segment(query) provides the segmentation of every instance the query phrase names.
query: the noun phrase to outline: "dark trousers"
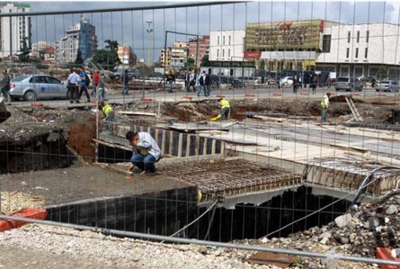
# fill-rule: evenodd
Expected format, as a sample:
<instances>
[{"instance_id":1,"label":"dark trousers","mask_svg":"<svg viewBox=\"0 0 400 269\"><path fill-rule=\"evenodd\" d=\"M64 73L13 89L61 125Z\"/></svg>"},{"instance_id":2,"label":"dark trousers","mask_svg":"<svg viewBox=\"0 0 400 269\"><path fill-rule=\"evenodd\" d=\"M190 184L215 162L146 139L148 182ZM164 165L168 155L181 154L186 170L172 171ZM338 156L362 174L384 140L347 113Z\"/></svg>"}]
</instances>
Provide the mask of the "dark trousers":
<instances>
[{"instance_id":1,"label":"dark trousers","mask_svg":"<svg viewBox=\"0 0 400 269\"><path fill-rule=\"evenodd\" d=\"M87 88L86 84L85 86L81 86L78 99L80 99L83 93L84 91L87 98L88 102L90 102L90 98Z\"/></svg>"},{"instance_id":2,"label":"dark trousers","mask_svg":"<svg viewBox=\"0 0 400 269\"><path fill-rule=\"evenodd\" d=\"M70 104L74 102L72 101L79 102L78 96L79 98L78 90L79 90L77 86L72 84L70 85L68 85L69 93Z\"/></svg>"}]
</instances>

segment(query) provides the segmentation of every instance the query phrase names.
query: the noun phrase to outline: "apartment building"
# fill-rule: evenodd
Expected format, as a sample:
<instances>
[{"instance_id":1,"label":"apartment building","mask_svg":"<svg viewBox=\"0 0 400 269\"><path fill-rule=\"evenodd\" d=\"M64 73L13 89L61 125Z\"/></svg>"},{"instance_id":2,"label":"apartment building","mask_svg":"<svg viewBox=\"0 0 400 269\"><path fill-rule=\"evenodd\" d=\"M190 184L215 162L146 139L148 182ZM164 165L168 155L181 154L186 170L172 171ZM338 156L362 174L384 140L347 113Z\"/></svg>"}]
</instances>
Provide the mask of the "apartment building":
<instances>
[{"instance_id":1,"label":"apartment building","mask_svg":"<svg viewBox=\"0 0 400 269\"><path fill-rule=\"evenodd\" d=\"M82 58L84 60L94 56L97 51L97 46L98 42L97 37L95 33L95 26L91 25L89 21L82 16L79 23L68 27L66 31L66 35L60 40L56 42L56 62L59 64L73 62L75 62L79 50Z\"/></svg>"},{"instance_id":2,"label":"apartment building","mask_svg":"<svg viewBox=\"0 0 400 269\"><path fill-rule=\"evenodd\" d=\"M32 35L31 30L31 20L30 16L19 16L17 17L2 17L0 21L0 57L6 57L16 55L24 48L31 48L31 39ZM9 2L0 2L0 13L25 13L30 12L30 5L28 4Z\"/></svg>"}]
</instances>

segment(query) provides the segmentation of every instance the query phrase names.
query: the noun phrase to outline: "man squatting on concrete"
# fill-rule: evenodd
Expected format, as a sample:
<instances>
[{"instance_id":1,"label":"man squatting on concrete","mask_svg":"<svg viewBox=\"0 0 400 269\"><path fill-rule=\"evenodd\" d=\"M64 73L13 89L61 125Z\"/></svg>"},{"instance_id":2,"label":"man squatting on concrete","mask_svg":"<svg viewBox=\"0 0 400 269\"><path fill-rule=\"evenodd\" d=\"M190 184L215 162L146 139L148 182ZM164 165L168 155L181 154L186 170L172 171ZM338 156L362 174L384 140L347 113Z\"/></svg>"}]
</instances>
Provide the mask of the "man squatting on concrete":
<instances>
[{"instance_id":1,"label":"man squatting on concrete","mask_svg":"<svg viewBox=\"0 0 400 269\"><path fill-rule=\"evenodd\" d=\"M129 167L129 171L132 171L135 166L142 170L141 174L150 173L155 173L156 171L155 163L159 161L161 157L161 151L159 147L153 137L147 132L136 132L128 131L126 135L127 140L134 145L133 151L134 153L131 158L132 165Z\"/></svg>"}]
</instances>

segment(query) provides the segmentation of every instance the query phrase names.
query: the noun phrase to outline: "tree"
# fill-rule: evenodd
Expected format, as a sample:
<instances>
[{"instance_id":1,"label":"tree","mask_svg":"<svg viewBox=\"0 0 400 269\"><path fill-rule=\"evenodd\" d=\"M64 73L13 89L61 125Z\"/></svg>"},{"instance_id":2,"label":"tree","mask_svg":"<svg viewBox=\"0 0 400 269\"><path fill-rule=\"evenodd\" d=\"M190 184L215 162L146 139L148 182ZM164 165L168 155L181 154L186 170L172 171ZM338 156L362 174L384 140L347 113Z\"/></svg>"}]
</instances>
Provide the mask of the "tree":
<instances>
[{"instance_id":1,"label":"tree","mask_svg":"<svg viewBox=\"0 0 400 269\"><path fill-rule=\"evenodd\" d=\"M376 78L377 76L377 80L381 80L387 78L387 72L385 68L382 67L377 71Z\"/></svg>"},{"instance_id":2,"label":"tree","mask_svg":"<svg viewBox=\"0 0 400 269\"><path fill-rule=\"evenodd\" d=\"M210 66L209 55L204 55L202 58L200 66Z\"/></svg>"},{"instance_id":3,"label":"tree","mask_svg":"<svg viewBox=\"0 0 400 269\"><path fill-rule=\"evenodd\" d=\"M99 64L105 68L103 69L112 70L113 70L115 66L119 65L121 62L118 56L118 41L108 40L103 41L107 44L104 49L98 50L96 54L93 58L93 62Z\"/></svg>"},{"instance_id":4,"label":"tree","mask_svg":"<svg viewBox=\"0 0 400 269\"><path fill-rule=\"evenodd\" d=\"M75 64L80 65L82 65L84 61L82 57L82 53L80 49L78 49L77 56L75 62Z\"/></svg>"},{"instance_id":5,"label":"tree","mask_svg":"<svg viewBox=\"0 0 400 269\"><path fill-rule=\"evenodd\" d=\"M191 70L193 69L195 64L195 60L193 58L189 58L188 57L187 62L184 63L184 69L187 70Z\"/></svg>"}]
</instances>

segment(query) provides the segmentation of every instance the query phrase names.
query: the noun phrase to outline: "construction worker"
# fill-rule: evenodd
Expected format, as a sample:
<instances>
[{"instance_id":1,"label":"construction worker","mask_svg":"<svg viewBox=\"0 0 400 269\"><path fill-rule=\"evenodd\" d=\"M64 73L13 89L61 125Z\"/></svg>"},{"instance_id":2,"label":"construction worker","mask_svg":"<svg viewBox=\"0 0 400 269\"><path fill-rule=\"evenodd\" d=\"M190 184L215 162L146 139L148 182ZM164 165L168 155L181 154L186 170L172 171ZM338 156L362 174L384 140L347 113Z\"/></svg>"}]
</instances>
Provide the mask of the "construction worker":
<instances>
[{"instance_id":1,"label":"construction worker","mask_svg":"<svg viewBox=\"0 0 400 269\"><path fill-rule=\"evenodd\" d=\"M112 106L110 104L106 104L104 101L100 101L99 104L99 109L102 110L105 116L105 120L108 121L112 121L114 120L115 112L113 110Z\"/></svg>"},{"instance_id":2,"label":"construction worker","mask_svg":"<svg viewBox=\"0 0 400 269\"><path fill-rule=\"evenodd\" d=\"M220 119L223 120L227 120L229 119L230 109L230 105L229 101L226 100L222 98L221 97L218 101L218 106L221 110L220 109L220 114L215 117L210 119L212 121L216 121Z\"/></svg>"},{"instance_id":3,"label":"construction worker","mask_svg":"<svg viewBox=\"0 0 400 269\"><path fill-rule=\"evenodd\" d=\"M129 171L133 170L134 166L138 167L138 168L143 171L139 174L151 173L155 173L156 171L155 163L159 161L161 157L161 151L159 147L153 137L147 132L136 132L128 131L126 134L126 138L134 147L133 151L134 151L130 161L132 163L128 169Z\"/></svg>"},{"instance_id":4,"label":"construction worker","mask_svg":"<svg viewBox=\"0 0 400 269\"><path fill-rule=\"evenodd\" d=\"M223 120L229 120L230 109L230 105L229 101L226 100L222 98L221 98L217 101L219 101L218 107L222 110L220 111L221 119Z\"/></svg>"},{"instance_id":5,"label":"construction worker","mask_svg":"<svg viewBox=\"0 0 400 269\"><path fill-rule=\"evenodd\" d=\"M325 123L327 122L328 114L327 112L329 107L329 98L331 95L330 91L329 93L328 91L323 97L321 101L321 123Z\"/></svg>"}]
</instances>

